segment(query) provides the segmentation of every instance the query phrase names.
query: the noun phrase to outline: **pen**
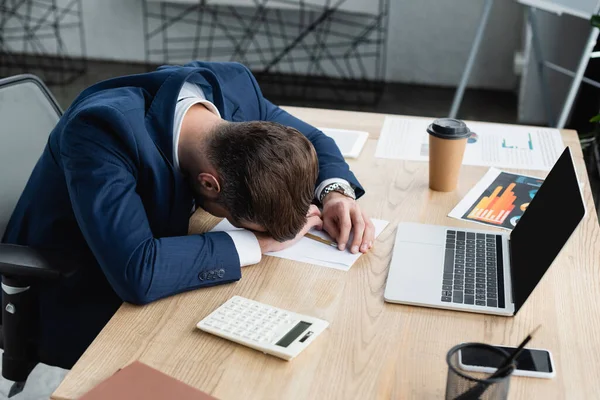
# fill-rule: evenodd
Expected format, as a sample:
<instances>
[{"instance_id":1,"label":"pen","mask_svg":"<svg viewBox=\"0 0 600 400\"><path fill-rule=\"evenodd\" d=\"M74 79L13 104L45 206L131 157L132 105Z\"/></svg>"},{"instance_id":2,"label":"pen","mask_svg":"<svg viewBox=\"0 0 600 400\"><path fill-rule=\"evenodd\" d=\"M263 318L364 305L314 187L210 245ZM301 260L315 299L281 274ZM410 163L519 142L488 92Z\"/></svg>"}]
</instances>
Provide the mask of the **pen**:
<instances>
[{"instance_id":1,"label":"pen","mask_svg":"<svg viewBox=\"0 0 600 400\"><path fill-rule=\"evenodd\" d=\"M316 235L309 233L308 233L304 236L306 237L313 240L317 241L330 246L335 247L339 246L335 242L324 239Z\"/></svg>"}]
</instances>

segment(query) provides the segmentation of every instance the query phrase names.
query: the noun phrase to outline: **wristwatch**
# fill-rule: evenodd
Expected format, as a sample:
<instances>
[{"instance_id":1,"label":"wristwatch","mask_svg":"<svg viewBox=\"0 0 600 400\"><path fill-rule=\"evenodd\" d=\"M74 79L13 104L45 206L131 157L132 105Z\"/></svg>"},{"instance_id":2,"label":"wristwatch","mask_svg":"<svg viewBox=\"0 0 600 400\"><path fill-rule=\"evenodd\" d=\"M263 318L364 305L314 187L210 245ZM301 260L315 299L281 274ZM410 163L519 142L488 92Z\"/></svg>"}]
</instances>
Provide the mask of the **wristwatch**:
<instances>
[{"instance_id":1,"label":"wristwatch","mask_svg":"<svg viewBox=\"0 0 600 400\"><path fill-rule=\"evenodd\" d=\"M323 189L318 200L322 203L327 194L334 192L338 192L354 200L356 199L355 191L350 185L340 182L336 182L328 185Z\"/></svg>"}]
</instances>

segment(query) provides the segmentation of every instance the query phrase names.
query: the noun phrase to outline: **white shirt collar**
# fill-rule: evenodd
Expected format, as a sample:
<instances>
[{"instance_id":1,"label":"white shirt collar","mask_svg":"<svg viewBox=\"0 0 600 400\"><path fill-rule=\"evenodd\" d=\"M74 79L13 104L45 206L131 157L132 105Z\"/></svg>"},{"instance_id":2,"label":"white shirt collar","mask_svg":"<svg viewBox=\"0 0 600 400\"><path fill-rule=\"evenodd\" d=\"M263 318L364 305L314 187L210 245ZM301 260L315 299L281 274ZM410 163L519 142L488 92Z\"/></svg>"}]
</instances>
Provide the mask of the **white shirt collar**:
<instances>
[{"instance_id":1,"label":"white shirt collar","mask_svg":"<svg viewBox=\"0 0 600 400\"><path fill-rule=\"evenodd\" d=\"M173 127L173 161L177 170L180 170L178 154L179 138L184 117L188 110L194 105L200 103L204 105L209 110L219 117L221 117L218 109L213 103L207 100L205 95L200 86L189 82L185 82L182 87L178 96L178 100L176 104Z\"/></svg>"}]
</instances>

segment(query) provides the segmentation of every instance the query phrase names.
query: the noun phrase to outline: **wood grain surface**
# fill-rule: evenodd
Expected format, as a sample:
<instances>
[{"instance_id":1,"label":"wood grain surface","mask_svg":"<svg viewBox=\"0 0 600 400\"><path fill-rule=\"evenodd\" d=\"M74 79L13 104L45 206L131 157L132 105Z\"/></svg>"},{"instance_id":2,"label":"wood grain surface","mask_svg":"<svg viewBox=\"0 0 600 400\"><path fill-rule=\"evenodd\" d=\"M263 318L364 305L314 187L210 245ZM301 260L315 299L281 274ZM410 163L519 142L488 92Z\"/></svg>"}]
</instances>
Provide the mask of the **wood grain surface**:
<instances>
[{"instance_id":1,"label":"wood grain surface","mask_svg":"<svg viewBox=\"0 0 600 400\"><path fill-rule=\"evenodd\" d=\"M483 167L463 167L458 189L451 193L435 193L428 189L428 163L374 158L374 154L384 115L286 107L290 112L315 126L367 130L371 136L359 159L348 161L368 193L359 202L370 216L391 221L370 253L361 257L347 272L265 256L260 264L243 268L243 278L235 283L188 292L144 306L123 305L77 363L53 395L53 399L76 399L125 365L138 360L221 399L439 399L444 397L447 368L445 361L446 352L457 343L469 341L516 346L538 323L543 326L529 346L550 349L555 359L557 374L553 380L512 377L509 399L597 399L600 392L600 250L600 231L581 151L575 131L563 131L564 143L571 146L584 192L588 213L572 238L516 317L502 317L384 303L383 296L397 223L405 221L472 227L469 223L448 218L447 214L488 169ZM200 331L194 325L233 295L240 295L282 308L326 319L331 326L294 360L287 362ZM203 232L218 221L199 212L191 219L190 232ZM515 171L543 177L539 172Z\"/></svg>"}]
</instances>

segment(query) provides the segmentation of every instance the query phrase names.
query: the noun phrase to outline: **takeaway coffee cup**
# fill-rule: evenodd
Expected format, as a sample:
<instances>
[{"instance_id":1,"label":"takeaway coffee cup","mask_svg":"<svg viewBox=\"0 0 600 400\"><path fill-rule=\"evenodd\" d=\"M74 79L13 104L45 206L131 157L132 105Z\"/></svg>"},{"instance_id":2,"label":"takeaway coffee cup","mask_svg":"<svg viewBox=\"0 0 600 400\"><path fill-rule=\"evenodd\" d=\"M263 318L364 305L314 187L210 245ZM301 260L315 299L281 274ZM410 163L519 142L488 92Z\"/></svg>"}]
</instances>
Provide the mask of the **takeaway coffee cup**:
<instances>
[{"instance_id":1,"label":"takeaway coffee cup","mask_svg":"<svg viewBox=\"0 0 600 400\"><path fill-rule=\"evenodd\" d=\"M445 192L453 191L457 186L459 175L467 140L471 132L464 122L456 119L448 118L436 119L427 129L429 135L429 187L433 190Z\"/></svg>"}]
</instances>

